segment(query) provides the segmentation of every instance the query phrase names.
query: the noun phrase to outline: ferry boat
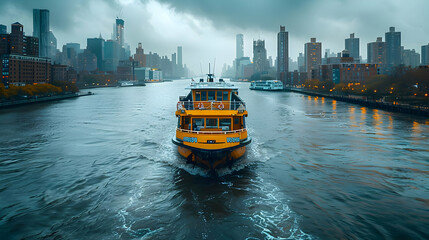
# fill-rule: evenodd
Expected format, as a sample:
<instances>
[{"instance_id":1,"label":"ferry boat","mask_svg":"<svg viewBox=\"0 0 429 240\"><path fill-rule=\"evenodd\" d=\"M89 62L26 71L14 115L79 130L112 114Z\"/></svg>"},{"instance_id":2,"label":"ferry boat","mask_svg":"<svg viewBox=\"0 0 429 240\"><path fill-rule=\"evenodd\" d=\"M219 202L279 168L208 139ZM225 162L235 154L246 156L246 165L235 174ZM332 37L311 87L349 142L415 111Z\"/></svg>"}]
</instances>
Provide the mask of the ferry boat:
<instances>
[{"instance_id":1,"label":"ferry boat","mask_svg":"<svg viewBox=\"0 0 429 240\"><path fill-rule=\"evenodd\" d=\"M245 153L246 147L251 141L246 128L246 118L248 114L245 103L238 95L238 88L231 83L227 83L220 79L215 83L213 74L208 74L207 81L200 79L200 82L193 82L186 89L191 90L187 96L180 97L177 106L176 116L178 119L178 125L176 129L176 135L171 141L177 145L179 154L185 158L188 163L192 163L212 170L231 165L235 161L242 157Z\"/></svg>"},{"instance_id":2,"label":"ferry boat","mask_svg":"<svg viewBox=\"0 0 429 240\"><path fill-rule=\"evenodd\" d=\"M277 80L260 80L256 81L252 81L250 87L248 87L252 90L259 90L272 91L276 91L283 90L283 84L281 81Z\"/></svg>"}]
</instances>

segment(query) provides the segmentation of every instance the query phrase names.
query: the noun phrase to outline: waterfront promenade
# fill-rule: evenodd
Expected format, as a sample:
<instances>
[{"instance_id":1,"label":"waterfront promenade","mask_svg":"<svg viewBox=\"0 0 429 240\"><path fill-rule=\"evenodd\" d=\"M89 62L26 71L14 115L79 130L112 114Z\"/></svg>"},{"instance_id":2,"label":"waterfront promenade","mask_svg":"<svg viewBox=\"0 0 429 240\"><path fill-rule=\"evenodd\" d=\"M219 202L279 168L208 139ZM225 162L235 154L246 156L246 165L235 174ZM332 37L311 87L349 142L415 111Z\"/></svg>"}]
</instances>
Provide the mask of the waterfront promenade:
<instances>
[{"instance_id":1,"label":"waterfront promenade","mask_svg":"<svg viewBox=\"0 0 429 240\"><path fill-rule=\"evenodd\" d=\"M357 104L367 107L390 111L410 114L414 114L424 116L429 116L429 107L395 103L381 101L379 100L373 100L365 99L362 97L358 97L349 95L345 95L331 94L299 88L290 87L286 87L284 91L290 91L304 94L312 96L316 96L330 98L340 101Z\"/></svg>"},{"instance_id":2,"label":"waterfront promenade","mask_svg":"<svg viewBox=\"0 0 429 240\"><path fill-rule=\"evenodd\" d=\"M7 108L24 105L39 103L47 102L56 101L84 96L92 95L94 93L88 92L86 93L72 93L56 95L52 96L42 97L34 97L26 99L15 100L3 101L5 102L0 102L0 109Z\"/></svg>"}]
</instances>

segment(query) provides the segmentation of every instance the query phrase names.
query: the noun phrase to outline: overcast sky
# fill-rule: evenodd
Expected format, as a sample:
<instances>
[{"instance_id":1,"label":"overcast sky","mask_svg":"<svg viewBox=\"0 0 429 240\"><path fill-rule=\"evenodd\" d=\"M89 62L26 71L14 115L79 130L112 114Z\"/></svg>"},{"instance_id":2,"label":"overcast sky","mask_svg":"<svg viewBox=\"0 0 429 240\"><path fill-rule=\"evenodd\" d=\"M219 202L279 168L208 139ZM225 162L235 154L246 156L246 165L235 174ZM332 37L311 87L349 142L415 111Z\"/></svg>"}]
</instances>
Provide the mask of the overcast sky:
<instances>
[{"instance_id":1,"label":"overcast sky","mask_svg":"<svg viewBox=\"0 0 429 240\"><path fill-rule=\"evenodd\" d=\"M280 25L285 25L289 35L289 46L290 56L296 60L297 54L304 51L304 43L313 37L322 42L322 48L337 52L344 50L344 39L354 32L360 39L360 54L366 59L366 44L375 40L380 36L384 38L384 34L392 26L402 33L402 44L407 49L415 49L420 53L422 45L429 43L429 0L264 0L93 0L0 0L0 24L7 25L10 32L10 24L17 21L24 25L24 30L27 35L32 35L32 8L45 8L50 10L50 19L51 29L57 37L59 50L66 42L79 42L82 48L86 47L86 38L98 37L101 32L104 39L110 39L116 16L125 20L125 41L130 44L134 54L137 43L141 42L146 53L150 51L171 57L179 45L183 47L183 62L189 66L194 73L200 74L202 64L204 73L207 72L207 64L216 60L216 73L220 74L223 63L231 64L235 56L235 34L244 33L245 55L252 57L252 39L265 39L268 56L276 57L276 37Z\"/></svg>"}]
</instances>

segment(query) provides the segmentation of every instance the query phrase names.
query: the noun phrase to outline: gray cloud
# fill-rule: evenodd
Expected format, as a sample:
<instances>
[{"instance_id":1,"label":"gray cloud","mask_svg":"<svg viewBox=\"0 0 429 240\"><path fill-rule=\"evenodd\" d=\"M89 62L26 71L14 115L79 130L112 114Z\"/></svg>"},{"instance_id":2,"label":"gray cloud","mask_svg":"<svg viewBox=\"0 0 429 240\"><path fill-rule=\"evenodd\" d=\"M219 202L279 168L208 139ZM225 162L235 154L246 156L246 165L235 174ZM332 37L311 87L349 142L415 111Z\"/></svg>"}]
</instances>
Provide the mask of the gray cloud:
<instances>
[{"instance_id":1,"label":"gray cloud","mask_svg":"<svg viewBox=\"0 0 429 240\"><path fill-rule=\"evenodd\" d=\"M402 41L405 48L414 48L420 52L420 46L429 42L429 16L426 12L429 7L429 1L423 0L404 1L400 0L223 0L210 1L200 0L74 0L68 1L54 0L0 0L0 23L10 26L12 22L21 21L27 34L32 34L32 8L46 8L50 10L51 27L58 39L59 47L66 42L80 42L85 48L86 38L98 36L101 32L104 38L110 38L113 22L122 9L122 17L125 21L125 39L134 49L138 42L142 42L146 52L150 51L169 56L175 51L177 45L184 45L184 59L196 72L200 72L200 59L217 59L218 67L225 63L231 64L234 57L235 45L235 34L244 33L247 56L251 56L251 40L260 36L267 41L268 54L276 58L276 34L280 25L285 25L290 34L290 55L294 58L303 50L303 46L312 36L323 42L323 47L337 52L343 50L345 38L354 31L361 40L361 55L366 56L366 43L373 41L379 36L383 36L390 26L396 26L402 33ZM160 3L157 9L148 9L149 4L153 7L154 3ZM168 22L170 15L175 19ZM167 14L160 18L158 14Z\"/></svg>"}]
</instances>

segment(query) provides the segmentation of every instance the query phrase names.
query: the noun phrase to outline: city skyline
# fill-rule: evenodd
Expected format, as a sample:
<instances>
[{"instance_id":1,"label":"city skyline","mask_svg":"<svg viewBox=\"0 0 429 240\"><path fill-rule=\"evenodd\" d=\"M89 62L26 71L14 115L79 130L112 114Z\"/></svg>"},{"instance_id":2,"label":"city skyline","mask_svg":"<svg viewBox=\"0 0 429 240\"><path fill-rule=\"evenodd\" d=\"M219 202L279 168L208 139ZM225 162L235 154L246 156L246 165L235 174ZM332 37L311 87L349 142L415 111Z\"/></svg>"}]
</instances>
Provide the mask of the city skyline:
<instances>
[{"instance_id":1,"label":"city skyline","mask_svg":"<svg viewBox=\"0 0 429 240\"><path fill-rule=\"evenodd\" d=\"M365 4L370 1L364 1L358 4L351 1L323 3L312 1L304 3L283 3L275 2L268 4L260 2L244 5L240 2L231 4L225 9L223 0L208 5L202 1L181 3L165 0L149 1L126 0L57 2L49 0L35 2L31 1L23 1L15 2L7 0L1 3L5 13L0 18L0 23L9 27L12 22L23 23L27 36L32 34L32 8L50 9L51 28L58 40L58 48L67 43L72 42L80 43L83 49L86 44L86 39L97 37L101 34L106 39L111 38L112 24L117 16L126 22L125 38L133 50L141 41L145 50L157 52L161 55L169 55L175 52L177 46L184 46L183 62L187 64L194 73L200 73L200 66L216 60L216 65L221 66L225 63L231 65L235 57L235 35L241 32L244 36L244 56L252 56L252 41L260 38L266 42L267 55L276 58L278 25L284 25L289 33L289 56L295 60L300 52L304 52L304 44L312 37L316 37L323 45L323 49L330 49L334 52L341 52L344 47L344 40L353 32L360 38L360 54L366 60L366 44L372 42L378 37L383 37L393 25L402 35L402 45L407 49L414 49L420 53L421 46L429 44L429 28L426 24L424 10L429 3L424 1L414 1L403 6L400 1L379 1L370 8ZM384 15L378 11L389 8ZM216 73L220 72L222 67L218 67ZM342 9L349 9L349 11L338 11ZM236 11L240 6L242 11Z\"/></svg>"}]
</instances>

